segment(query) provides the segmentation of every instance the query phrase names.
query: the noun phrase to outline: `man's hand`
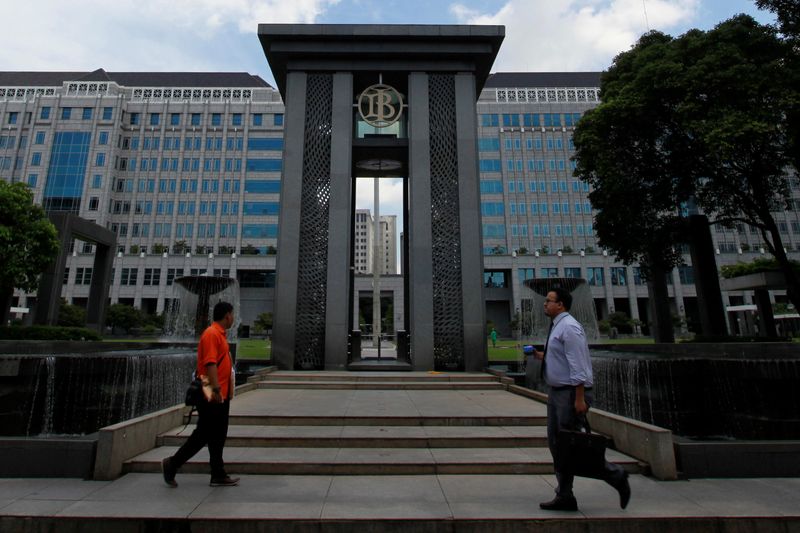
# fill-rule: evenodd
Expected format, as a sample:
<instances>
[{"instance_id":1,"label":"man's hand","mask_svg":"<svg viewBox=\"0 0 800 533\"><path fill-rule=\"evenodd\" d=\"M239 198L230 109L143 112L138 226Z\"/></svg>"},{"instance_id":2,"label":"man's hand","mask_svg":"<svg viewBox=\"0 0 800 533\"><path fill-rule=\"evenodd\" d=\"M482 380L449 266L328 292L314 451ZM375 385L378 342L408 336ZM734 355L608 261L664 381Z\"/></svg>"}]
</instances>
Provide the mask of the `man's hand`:
<instances>
[{"instance_id":1,"label":"man's hand","mask_svg":"<svg viewBox=\"0 0 800 533\"><path fill-rule=\"evenodd\" d=\"M222 403L223 401L221 394L219 390L215 390L217 391L212 391L211 402L212 403Z\"/></svg>"},{"instance_id":2,"label":"man's hand","mask_svg":"<svg viewBox=\"0 0 800 533\"><path fill-rule=\"evenodd\" d=\"M575 412L579 415L585 414L588 410L588 406L585 402L583 398L576 398L574 408L575 408Z\"/></svg>"},{"instance_id":3,"label":"man's hand","mask_svg":"<svg viewBox=\"0 0 800 533\"><path fill-rule=\"evenodd\" d=\"M544 352L538 351L539 350L534 350L534 357L539 360L543 360L544 356Z\"/></svg>"}]
</instances>

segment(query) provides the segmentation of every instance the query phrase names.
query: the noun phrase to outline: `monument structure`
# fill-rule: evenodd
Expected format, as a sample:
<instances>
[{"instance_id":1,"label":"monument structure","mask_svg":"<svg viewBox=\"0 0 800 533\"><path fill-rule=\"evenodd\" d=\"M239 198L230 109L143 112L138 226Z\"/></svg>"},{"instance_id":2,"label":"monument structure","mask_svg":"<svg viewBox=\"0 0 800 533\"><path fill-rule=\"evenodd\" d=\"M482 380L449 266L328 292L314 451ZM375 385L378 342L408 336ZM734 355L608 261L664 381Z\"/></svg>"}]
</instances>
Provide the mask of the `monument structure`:
<instances>
[{"instance_id":1,"label":"monument structure","mask_svg":"<svg viewBox=\"0 0 800 533\"><path fill-rule=\"evenodd\" d=\"M406 359L414 370L481 370L487 362L482 284L483 268L477 154L476 102L505 34L502 26L328 25L261 24L259 38L286 106L272 357L281 368L336 369L347 368L349 335L352 330L353 248L355 177L404 177L404 218L405 328L409 341Z\"/></svg>"}]
</instances>

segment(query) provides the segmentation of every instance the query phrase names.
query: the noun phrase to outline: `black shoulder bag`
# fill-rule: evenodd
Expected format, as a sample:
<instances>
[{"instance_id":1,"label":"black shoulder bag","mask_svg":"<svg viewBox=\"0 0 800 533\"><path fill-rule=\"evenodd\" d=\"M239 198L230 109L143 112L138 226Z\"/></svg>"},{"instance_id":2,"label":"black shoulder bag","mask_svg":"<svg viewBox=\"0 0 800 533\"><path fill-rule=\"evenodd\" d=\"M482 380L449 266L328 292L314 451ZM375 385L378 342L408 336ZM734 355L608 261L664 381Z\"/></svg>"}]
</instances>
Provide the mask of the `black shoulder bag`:
<instances>
[{"instance_id":1,"label":"black shoulder bag","mask_svg":"<svg viewBox=\"0 0 800 533\"><path fill-rule=\"evenodd\" d=\"M602 479L604 474L605 466L605 451L610 439L602 435L593 434L586 416L577 417L575 428L571 430L562 430L558 432L556 444L556 455L554 459L558 471L577 476Z\"/></svg>"}]
</instances>

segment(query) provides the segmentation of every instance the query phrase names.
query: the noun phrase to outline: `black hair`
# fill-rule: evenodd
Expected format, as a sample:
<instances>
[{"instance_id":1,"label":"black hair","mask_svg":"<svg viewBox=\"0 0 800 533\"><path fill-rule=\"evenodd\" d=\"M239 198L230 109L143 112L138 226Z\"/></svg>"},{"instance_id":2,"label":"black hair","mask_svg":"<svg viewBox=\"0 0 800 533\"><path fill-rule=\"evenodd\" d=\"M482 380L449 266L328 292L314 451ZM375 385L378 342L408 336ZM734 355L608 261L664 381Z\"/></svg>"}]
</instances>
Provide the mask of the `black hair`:
<instances>
[{"instance_id":1,"label":"black hair","mask_svg":"<svg viewBox=\"0 0 800 533\"><path fill-rule=\"evenodd\" d=\"M566 311L570 310L572 303L572 296L570 292L566 288L560 287L555 287L549 291L556 294L556 301L562 303Z\"/></svg>"},{"instance_id":2,"label":"black hair","mask_svg":"<svg viewBox=\"0 0 800 533\"><path fill-rule=\"evenodd\" d=\"M228 313L233 311L233 305L227 302L220 301L214 306L213 313L213 319L215 322L223 319Z\"/></svg>"}]
</instances>

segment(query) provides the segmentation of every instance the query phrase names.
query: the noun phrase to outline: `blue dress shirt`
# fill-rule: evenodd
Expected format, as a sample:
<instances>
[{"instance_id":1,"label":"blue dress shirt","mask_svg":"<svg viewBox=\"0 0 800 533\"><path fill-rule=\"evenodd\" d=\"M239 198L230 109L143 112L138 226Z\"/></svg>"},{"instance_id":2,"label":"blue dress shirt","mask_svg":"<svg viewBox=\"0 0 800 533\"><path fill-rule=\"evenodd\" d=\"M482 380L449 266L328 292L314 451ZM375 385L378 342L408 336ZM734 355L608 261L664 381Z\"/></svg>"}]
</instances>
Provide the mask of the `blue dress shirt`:
<instances>
[{"instance_id":1,"label":"blue dress shirt","mask_svg":"<svg viewBox=\"0 0 800 533\"><path fill-rule=\"evenodd\" d=\"M547 349L545 357L546 362L545 379L548 385L552 387L575 386L583 384L587 388L592 387L593 379L591 360L584 330L580 323L565 311L553 318L553 327L548 340Z\"/></svg>"}]
</instances>

